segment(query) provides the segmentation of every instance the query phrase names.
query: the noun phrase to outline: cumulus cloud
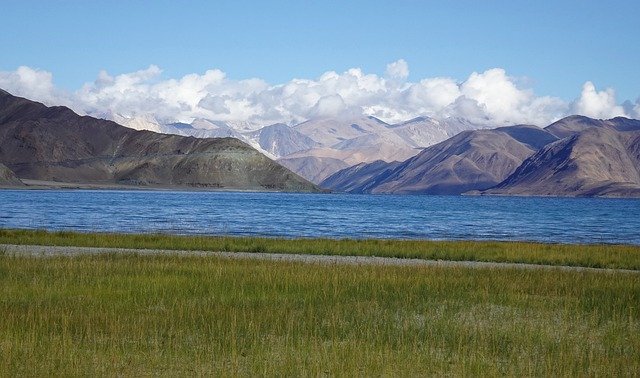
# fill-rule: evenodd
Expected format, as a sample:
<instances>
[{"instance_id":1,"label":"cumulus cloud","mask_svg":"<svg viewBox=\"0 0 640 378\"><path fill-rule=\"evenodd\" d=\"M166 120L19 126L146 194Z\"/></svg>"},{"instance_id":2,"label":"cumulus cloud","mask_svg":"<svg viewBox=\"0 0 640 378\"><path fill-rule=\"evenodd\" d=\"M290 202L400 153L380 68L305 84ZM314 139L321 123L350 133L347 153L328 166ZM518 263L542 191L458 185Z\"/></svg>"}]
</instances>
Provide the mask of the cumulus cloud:
<instances>
[{"instance_id":1,"label":"cumulus cloud","mask_svg":"<svg viewBox=\"0 0 640 378\"><path fill-rule=\"evenodd\" d=\"M445 111L448 117L461 117L480 124L490 121L487 111L486 106L477 102L475 99L471 99L465 96L461 96L456 98L453 102L446 107Z\"/></svg>"},{"instance_id":2,"label":"cumulus cloud","mask_svg":"<svg viewBox=\"0 0 640 378\"><path fill-rule=\"evenodd\" d=\"M231 114L230 109L226 106L226 101L231 99L229 96L223 95L224 96L207 94L204 98L199 101L197 106L205 109L210 110L216 114Z\"/></svg>"},{"instance_id":3,"label":"cumulus cloud","mask_svg":"<svg viewBox=\"0 0 640 378\"><path fill-rule=\"evenodd\" d=\"M343 99L338 93L334 95L324 96L319 99L311 110L309 115L312 117L334 117L338 116L344 112L347 108L346 104Z\"/></svg>"},{"instance_id":4,"label":"cumulus cloud","mask_svg":"<svg viewBox=\"0 0 640 378\"><path fill-rule=\"evenodd\" d=\"M12 94L23 97L33 99L44 102L50 105L61 105L72 106L73 102L66 93L56 89L53 83L53 75L49 72L24 66L20 66L15 71L7 72L0 72L0 88L10 91Z\"/></svg>"},{"instance_id":5,"label":"cumulus cloud","mask_svg":"<svg viewBox=\"0 0 640 378\"><path fill-rule=\"evenodd\" d=\"M409 75L409 69L408 65L406 61L401 59L387 65L386 70L386 76L393 79L398 79L405 80Z\"/></svg>"},{"instance_id":6,"label":"cumulus cloud","mask_svg":"<svg viewBox=\"0 0 640 378\"><path fill-rule=\"evenodd\" d=\"M623 106L617 105L614 89L608 88L598 92L597 90L592 82L589 81L584 84L580 97L572 104L572 108L575 113L594 118L599 118L603 119L612 118L618 116L626 116Z\"/></svg>"},{"instance_id":7,"label":"cumulus cloud","mask_svg":"<svg viewBox=\"0 0 640 378\"><path fill-rule=\"evenodd\" d=\"M549 96L538 96L530 89L520 87L521 80L509 76L505 70L498 68L472 73L463 81L445 77L424 78L416 82L408 82L409 68L407 62L402 59L387 65L384 76L367 73L356 67L340 73L329 71L314 79L294 79L282 84L273 85L257 78L234 80L218 69L209 70L201 74L190 74L178 79L163 77L161 68L153 65L138 71L113 76L102 70L93 82L87 83L73 93L57 89L49 72L24 66L10 72L0 72L0 87L18 95L53 105L67 105L79 113L112 118L118 117L152 117L161 122L190 122L194 119L201 118L217 121L247 121L261 126L277 122L296 123L315 117L328 117L372 115L389 122L398 122L419 116L443 117L461 117L490 125L525 123L545 125L563 116L575 113L600 118L608 118L619 115L640 116L640 102L617 105L614 91L610 89L598 91L593 83L586 82L578 98L572 102Z\"/></svg>"},{"instance_id":8,"label":"cumulus cloud","mask_svg":"<svg viewBox=\"0 0 640 378\"><path fill-rule=\"evenodd\" d=\"M564 102L560 99L547 96L543 97L536 97L531 89L521 89L516 86L514 78L509 77L503 69L496 68L480 73L474 72L460 87L461 92L464 97L474 100L482 107L487 118L499 124L520 123L546 123L550 120L558 117L565 109Z\"/></svg>"}]
</instances>

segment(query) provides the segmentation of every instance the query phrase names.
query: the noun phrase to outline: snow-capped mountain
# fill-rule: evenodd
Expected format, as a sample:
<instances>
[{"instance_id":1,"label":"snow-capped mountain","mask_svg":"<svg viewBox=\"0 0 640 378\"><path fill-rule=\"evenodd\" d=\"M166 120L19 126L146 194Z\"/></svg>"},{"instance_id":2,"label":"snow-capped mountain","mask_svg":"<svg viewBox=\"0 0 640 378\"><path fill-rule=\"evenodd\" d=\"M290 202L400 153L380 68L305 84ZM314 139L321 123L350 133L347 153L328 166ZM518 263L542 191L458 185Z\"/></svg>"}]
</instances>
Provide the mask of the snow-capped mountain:
<instances>
[{"instance_id":1,"label":"snow-capped mountain","mask_svg":"<svg viewBox=\"0 0 640 378\"><path fill-rule=\"evenodd\" d=\"M339 143L365 135L383 135L388 132L389 125L386 123L374 117L369 117L363 116L356 118L326 118L312 119L299 124L293 127L298 131L314 140L323 146L330 147Z\"/></svg>"},{"instance_id":2,"label":"snow-capped mountain","mask_svg":"<svg viewBox=\"0 0 640 378\"><path fill-rule=\"evenodd\" d=\"M311 119L299 124L291 126L282 123L264 126L260 126L250 122L233 122L196 119L189 123L175 123L163 124L152 116L128 117L117 115L108 115L110 119L130 128L202 138L221 137L230 137L239 139L249 144L272 159L277 160L295 172L316 183L343 168L357 164L381 160L389 162L405 160L415 155L425 148L438 143L462 131L490 127L489 125L479 125L460 118L437 119L426 117L420 117L397 124L388 124L374 117L364 116L353 118L325 118Z\"/></svg>"},{"instance_id":3,"label":"snow-capped mountain","mask_svg":"<svg viewBox=\"0 0 640 378\"><path fill-rule=\"evenodd\" d=\"M148 115L129 117L118 114L107 114L104 118L111 120L123 126L137 130L145 130L164 133L172 133L168 130L174 130L171 128L166 126L159 123L156 118L152 115Z\"/></svg>"},{"instance_id":4,"label":"snow-capped mountain","mask_svg":"<svg viewBox=\"0 0 640 378\"><path fill-rule=\"evenodd\" d=\"M301 151L309 150L320 146L320 144L297 130L285 124L280 123L264 127L256 131L243 134L248 141L252 142L260 146L260 148L268 152L274 156L279 157L286 156Z\"/></svg>"},{"instance_id":5,"label":"snow-capped mountain","mask_svg":"<svg viewBox=\"0 0 640 378\"><path fill-rule=\"evenodd\" d=\"M489 127L488 125L477 125L463 119L453 118L438 120L426 117L421 117L402 123L390 125L374 117L362 117L351 119L313 119L292 127L301 133L318 142L320 146L280 157L279 161L305 178L318 182L339 169L344 164L336 164L337 160L349 166L361 163L381 160L389 162L405 160L417 154L424 148L438 143L465 130Z\"/></svg>"},{"instance_id":6,"label":"snow-capped mountain","mask_svg":"<svg viewBox=\"0 0 640 378\"><path fill-rule=\"evenodd\" d=\"M425 148L445 140L463 131L491 127L491 125L485 125L475 124L465 119L459 118L448 118L440 120L428 117L418 117L408 121L396 124L391 126L394 132L410 145L417 148Z\"/></svg>"}]
</instances>

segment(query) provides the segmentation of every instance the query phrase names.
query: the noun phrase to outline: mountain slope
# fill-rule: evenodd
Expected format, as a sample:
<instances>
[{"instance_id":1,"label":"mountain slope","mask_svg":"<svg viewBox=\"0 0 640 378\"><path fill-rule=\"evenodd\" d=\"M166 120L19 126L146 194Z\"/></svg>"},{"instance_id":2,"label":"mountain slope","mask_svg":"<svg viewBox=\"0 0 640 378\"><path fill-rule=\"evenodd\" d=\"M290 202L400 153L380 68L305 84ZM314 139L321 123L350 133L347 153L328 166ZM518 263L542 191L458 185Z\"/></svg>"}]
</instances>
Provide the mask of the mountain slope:
<instances>
[{"instance_id":1,"label":"mountain slope","mask_svg":"<svg viewBox=\"0 0 640 378\"><path fill-rule=\"evenodd\" d=\"M294 129L312 139L321 145L326 147L330 147L346 140L369 134L381 134L386 133L389 125L374 117L366 117L340 119L338 118L326 118L312 119L294 126Z\"/></svg>"},{"instance_id":2,"label":"mountain slope","mask_svg":"<svg viewBox=\"0 0 640 378\"><path fill-rule=\"evenodd\" d=\"M354 192L361 193L368 192L389 177L402 162L393 162L389 163L380 160L370 163L361 163L341 170L323 180L320 186L340 192Z\"/></svg>"},{"instance_id":3,"label":"mountain slope","mask_svg":"<svg viewBox=\"0 0 640 378\"><path fill-rule=\"evenodd\" d=\"M458 118L449 118L438 120L427 117L419 117L406 122L390 125L374 117L368 116L325 118L313 118L294 126L278 124L263 127L247 122L212 121L198 118L189 124L181 123L161 124L152 116L123 117L119 115L110 113L103 116L126 126L139 130L147 130L164 133L202 138L213 137L233 137L244 141L271 158L286 162L291 169L302 176L316 183L340 169L355 164L380 160L389 161L402 161L415 155L423 148L442 141L462 131L486 127Z\"/></svg>"},{"instance_id":4,"label":"mountain slope","mask_svg":"<svg viewBox=\"0 0 640 378\"><path fill-rule=\"evenodd\" d=\"M112 122L78 115L66 107L47 107L41 104L11 95L0 89L0 160L20 178L38 180L85 183L113 183L131 185L145 185L163 187L195 187L241 189L297 190L316 191L317 187L272 161L241 141L229 138L215 138L201 139L133 130Z\"/></svg>"},{"instance_id":5,"label":"mountain slope","mask_svg":"<svg viewBox=\"0 0 640 378\"><path fill-rule=\"evenodd\" d=\"M295 159L300 162L302 158L312 157L319 160L329 157L340 160L346 165L374 162L381 160L388 162L403 161L414 156L424 148L440 142L465 130L476 129L486 126L477 125L463 119L449 118L438 120L427 117L419 117L406 122L390 125L374 117L362 117L347 119L313 119L293 127L319 143L320 147L300 151L293 154L281 157L280 161ZM307 164L305 171L298 170L294 165L292 169L314 182L336 172L339 165L326 166L319 163L313 168Z\"/></svg>"},{"instance_id":6,"label":"mountain slope","mask_svg":"<svg viewBox=\"0 0 640 378\"><path fill-rule=\"evenodd\" d=\"M254 141L263 150L274 156L279 157L289 155L300 151L307 150L320 146L320 144L293 128L283 124L274 124L262 128L258 130L244 135L251 141Z\"/></svg>"},{"instance_id":7,"label":"mountain slope","mask_svg":"<svg viewBox=\"0 0 640 378\"><path fill-rule=\"evenodd\" d=\"M438 120L428 117L418 117L408 121L396 124L390 126L391 130L403 139L411 146L417 148L425 148L443 141L463 131L484 128L461 118L449 118Z\"/></svg>"},{"instance_id":8,"label":"mountain slope","mask_svg":"<svg viewBox=\"0 0 640 378\"><path fill-rule=\"evenodd\" d=\"M490 194L581 196L640 196L640 121L618 118L606 121L593 120L582 132L577 132L575 127L570 128L574 133L561 140L543 148L524 162L511 176L494 188L484 192Z\"/></svg>"},{"instance_id":9,"label":"mountain slope","mask_svg":"<svg viewBox=\"0 0 640 378\"><path fill-rule=\"evenodd\" d=\"M22 186L24 185L20 179L8 168L4 165L0 163L0 187L5 187Z\"/></svg>"},{"instance_id":10,"label":"mountain slope","mask_svg":"<svg viewBox=\"0 0 640 378\"><path fill-rule=\"evenodd\" d=\"M578 115L572 115L559 120L546 127L544 129L560 139L561 139L575 135L594 127L603 127L606 123L606 121L600 120Z\"/></svg>"},{"instance_id":11,"label":"mountain slope","mask_svg":"<svg viewBox=\"0 0 640 378\"><path fill-rule=\"evenodd\" d=\"M289 157L278 159L278 162L284 166L306 178L312 182L321 182L327 177L335 172L348 167L349 165L342 160L330 157L303 156L299 157Z\"/></svg>"},{"instance_id":12,"label":"mountain slope","mask_svg":"<svg viewBox=\"0 0 640 378\"><path fill-rule=\"evenodd\" d=\"M515 170L523 161L541 147L556 140L555 136L535 126L519 125L489 130L465 131L445 141L425 149L417 155L399 164L393 163L385 165L379 162L367 166L353 167L335 174L324 180L321 186L333 189L340 188L352 192L389 193L456 194L460 194L470 190L489 188L501 182ZM361 185L351 185L355 182Z\"/></svg>"}]
</instances>

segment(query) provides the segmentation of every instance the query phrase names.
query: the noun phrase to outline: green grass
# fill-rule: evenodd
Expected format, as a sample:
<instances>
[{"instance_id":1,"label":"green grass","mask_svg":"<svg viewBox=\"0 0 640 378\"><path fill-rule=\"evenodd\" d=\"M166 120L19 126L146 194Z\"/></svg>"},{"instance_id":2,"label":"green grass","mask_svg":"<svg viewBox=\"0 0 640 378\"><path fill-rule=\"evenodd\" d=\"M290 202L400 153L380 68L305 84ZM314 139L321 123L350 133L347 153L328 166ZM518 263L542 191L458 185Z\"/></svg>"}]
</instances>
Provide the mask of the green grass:
<instances>
[{"instance_id":1,"label":"green grass","mask_svg":"<svg viewBox=\"0 0 640 378\"><path fill-rule=\"evenodd\" d=\"M582 245L509 242L435 241L385 240L293 239L193 236L180 236L160 234L124 234L57 232L0 229L0 244L26 244L72 246L165 249L180 250L228 251L313 254L373 256L452 260L508 262L610 268L619 268L640 270L640 246L616 245Z\"/></svg>"},{"instance_id":2,"label":"green grass","mask_svg":"<svg viewBox=\"0 0 640 378\"><path fill-rule=\"evenodd\" d=\"M180 375L277 375L402 376L435 375L635 376L640 370L640 274L504 269L482 269L426 267L334 266L218 259L214 257L113 255L47 258L10 256L0 254L0 376L155 375L173 376Z\"/></svg>"}]
</instances>

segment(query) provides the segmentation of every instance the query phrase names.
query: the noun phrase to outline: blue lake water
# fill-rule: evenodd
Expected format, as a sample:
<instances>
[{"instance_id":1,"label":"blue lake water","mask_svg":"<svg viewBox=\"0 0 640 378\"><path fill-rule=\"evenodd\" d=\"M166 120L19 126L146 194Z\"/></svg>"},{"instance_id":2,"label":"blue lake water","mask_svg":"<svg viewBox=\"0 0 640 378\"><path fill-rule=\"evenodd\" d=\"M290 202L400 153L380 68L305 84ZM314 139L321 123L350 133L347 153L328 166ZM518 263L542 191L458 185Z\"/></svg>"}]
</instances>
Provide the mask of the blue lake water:
<instances>
[{"instance_id":1,"label":"blue lake water","mask_svg":"<svg viewBox=\"0 0 640 378\"><path fill-rule=\"evenodd\" d=\"M69 190L0 190L0 228L14 228L138 233L158 232L180 234L236 235L294 237L430 239L520 240L571 243L623 243L640 245L640 199L554 198L447 196L419 196L221 192Z\"/></svg>"}]
</instances>

